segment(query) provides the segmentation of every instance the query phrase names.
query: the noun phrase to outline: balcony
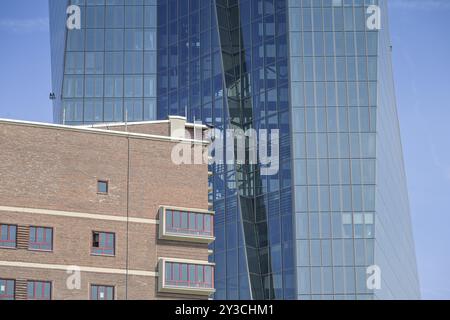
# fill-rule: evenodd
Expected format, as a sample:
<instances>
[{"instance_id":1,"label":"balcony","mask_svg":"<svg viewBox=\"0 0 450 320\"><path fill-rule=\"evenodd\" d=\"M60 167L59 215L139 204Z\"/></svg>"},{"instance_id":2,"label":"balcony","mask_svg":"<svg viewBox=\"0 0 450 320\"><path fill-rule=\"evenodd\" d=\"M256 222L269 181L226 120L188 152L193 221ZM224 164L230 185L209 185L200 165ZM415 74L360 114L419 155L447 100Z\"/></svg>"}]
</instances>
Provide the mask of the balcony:
<instances>
[{"instance_id":1,"label":"balcony","mask_svg":"<svg viewBox=\"0 0 450 320\"><path fill-rule=\"evenodd\" d=\"M159 284L158 291L162 293L169 293L194 295L209 296L215 292L214 285L214 264L200 261L178 259L160 258L158 266L159 276Z\"/></svg>"},{"instance_id":2,"label":"balcony","mask_svg":"<svg viewBox=\"0 0 450 320\"><path fill-rule=\"evenodd\" d=\"M165 240L183 241L209 244L215 240L213 228L214 212L205 210L193 209L188 209L173 207L168 207L164 206L160 208L159 217L160 217L159 232L159 238Z\"/></svg>"}]
</instances>

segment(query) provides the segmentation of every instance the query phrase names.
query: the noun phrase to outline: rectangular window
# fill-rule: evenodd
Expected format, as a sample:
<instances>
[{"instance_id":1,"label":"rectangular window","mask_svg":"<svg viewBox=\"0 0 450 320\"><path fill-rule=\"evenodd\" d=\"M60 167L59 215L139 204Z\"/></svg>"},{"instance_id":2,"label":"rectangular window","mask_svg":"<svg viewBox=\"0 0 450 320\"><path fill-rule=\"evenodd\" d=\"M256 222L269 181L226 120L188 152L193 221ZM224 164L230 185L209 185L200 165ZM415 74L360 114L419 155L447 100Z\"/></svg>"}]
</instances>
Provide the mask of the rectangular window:
<instances>
[{"instance_id":1,"label":"rectangular window","mask_svg":"<svg viewBox=\"0 0 450 320\"><path fill-rule=\"evenodd\" d=\"M166 232L171 233L185 235L204 236L213 237L213 216L207 213L185 212L170 210L165 211Z\"/></svg>"},{"instance_id":2,"label":"rectangular window","mask_svg":"<svg viewBox=\"0 0 450 320\"><path fill-rule=\"evenodd\" d=\"M51 286L51 282L45 281L28 281L27 286L27 299L30 300L51 300L51 295L52 291Z\"/></svg>"},{"instance_id":3,"label":"rectangular window","mask_svg":"<svg viewBox=\"0 0 450 320\"><path fill-rule=\"evenodd\" d=\"M213 267L209 265L205 265L187 264L182 263L166 262L165 265L165 286L185 287L192 288L213 288Z\"/></svg>"},{"instance_id":4,"label":"rectangular window","mask_svg":"<svg viewBox=\"0 0 450 320\"><path fill-rule=\"evenodd\" d=\"M98 181L97 185L98 187L98 193L107 194L109 189L108 186L109 188L109 184L107 181Z\"/></svg>"},{"instance_id":5,"label":"rectangular window","mask_svg":"<svg viewBox=\"0 0 450 320\"><path fill-rule=\"evenodd\" d=\"M16 248L16 240L17 226L13 225L0 224L0 248Z\"/></svg>"},{"instance_id":6,"label":"rectangular window","mask_svg":"<svg viewBox=\"0 0 450 320\"><path fill-rule=\"evenodd\" d=\"M103 255L114 256L115 254L115 234L113 233L99 232L93 232L92 253L92 254L97 255Z\"/></svg>"},{"instance_id":7,"label":"rectangular window","mask_svg":"<svg viewBox=\"0 0 450 320\"><path fill-rule=\"evenodd\" d=\"M114 300L114 288L113 286L95 285L91 285L90 295L90 299L93 300Z\"/></svg>"},{"instance_id":8,"label":"rectangular window","mask_svg":"<svg viewBox=\"0 0 450 320\"><path fill-rule=\"evenodd\" d=\"M30 227L29 240L29 250L49 251L53 251L53 229L45 227Z\"/></svg>"},{"instance_id":9,"label":"rectangular window","mask_svg":"<svg viewBox=\"0 0 450 320\"><path fill-rule=\"evenodd\" d=\"M0 279L0 300L15 300L15 282L14 280Z\"/></svg>"}]
</instances>

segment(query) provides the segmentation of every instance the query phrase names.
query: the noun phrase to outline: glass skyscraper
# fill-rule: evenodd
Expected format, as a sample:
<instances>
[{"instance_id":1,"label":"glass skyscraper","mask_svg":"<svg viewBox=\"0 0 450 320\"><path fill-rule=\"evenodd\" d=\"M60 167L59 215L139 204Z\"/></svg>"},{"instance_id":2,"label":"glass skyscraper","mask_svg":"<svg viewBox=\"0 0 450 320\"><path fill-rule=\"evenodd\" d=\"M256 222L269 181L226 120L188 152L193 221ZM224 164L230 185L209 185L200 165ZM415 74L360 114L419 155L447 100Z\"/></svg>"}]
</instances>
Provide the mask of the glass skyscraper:
<instances>
[{"instance_id":1,"label":"glass skyscraper","mask_svg":"<svg viewBox=\"0 0 450 320\"><path fill-rule=\"evenodd\" d=\"M420 296L393 81L386 0L60 0L50 0L50 13L54 99L54 122L72 125L165 119L170 115L186 116L189 121L200 120L218 129L279 129L279 174L266 176L258 164L211 164L210 199L216 213L212 261L216 263L215 277L216 299L414 299ZM66 8L72 4L81 7L81 30L66 29ZM379 6L381 29L369 27L371 12L369 6ZM371 270L381 271L381 288L373 288L367 285Z\"/></svg>"}]
</instances>

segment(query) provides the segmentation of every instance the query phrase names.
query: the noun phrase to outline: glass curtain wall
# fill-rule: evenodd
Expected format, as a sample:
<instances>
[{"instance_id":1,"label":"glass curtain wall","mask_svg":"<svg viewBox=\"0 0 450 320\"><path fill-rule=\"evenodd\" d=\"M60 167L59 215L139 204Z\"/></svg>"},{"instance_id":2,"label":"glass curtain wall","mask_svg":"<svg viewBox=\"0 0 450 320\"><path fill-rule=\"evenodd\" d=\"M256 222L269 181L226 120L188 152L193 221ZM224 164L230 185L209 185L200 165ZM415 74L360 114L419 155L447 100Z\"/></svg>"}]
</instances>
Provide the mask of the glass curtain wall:
<instances>
[{"instance_id":1,"label":"glass curtain wall","mask_svg":"<svg viewBox=\"0 0 450 320\"><path fill-rule=\"evenodd\" d=\"M210 167L214 174L209 181L214 188L210 198L216 212L215 225L216 242L212 247L214 254L212 258L216 263L216 299L248 299L295 298L294 263L292 221L291 176L288 83L286 0L220 1L184 1L158 1L158 118L164 118L171 114L186 115L190 121L201 120L219 129L281 129L281 172L274 176L261 176L258 166L230 164L215 164Z\"/></svg>"},{"instance_id":2,"label":"glass curtain wall","mask_svg":"<svg viewBox=\"0 0 450 320\"><path fill-rule=\"evenodd\" d=\"M62 95L62 108L60 118L66 124L72 125L111 122L152 120L156 119L156 106L157 84L156 76L157 46L157 31L156 0L70 0L70 4L78 5L81 10L81 30L67 30L64 76Z\"/></svg>"},{"instance_id":3,"label":"glass curtain wall","mask_svg":"<svg viewBox=\"0 0 450 320\"><path fill-rule=\"evenodd\" d=\"M298 299L370 299L373 294L366 286L366 268L374 263L374 228L375 196L377 89L377 55L378 31L366 30L366 10L369 5L378 3L374 0L305 0L289 2L291 95L293 127L295 204Z\"/></svg>"}]
</instances>

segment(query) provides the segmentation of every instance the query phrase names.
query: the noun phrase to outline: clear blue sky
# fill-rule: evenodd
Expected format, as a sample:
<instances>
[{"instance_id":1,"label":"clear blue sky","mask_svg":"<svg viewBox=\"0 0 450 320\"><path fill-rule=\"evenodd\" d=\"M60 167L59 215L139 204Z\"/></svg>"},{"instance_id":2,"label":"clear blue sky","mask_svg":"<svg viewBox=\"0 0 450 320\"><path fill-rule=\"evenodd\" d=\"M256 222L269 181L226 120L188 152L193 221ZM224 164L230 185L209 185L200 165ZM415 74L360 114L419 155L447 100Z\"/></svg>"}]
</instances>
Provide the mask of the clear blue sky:
<instances>
[{"instance_id":1,"label":"clear blue sky","mask_svg":"<svg viewBox=\"0 0 450 320\"><path fill-rule=\"evenodd\" d=\"M433 299L450 299L450 114L450 39L449 32L450 0L390 0L391 33L394 50L394 67L399 113L408 181L420 277L423 297ZM47 0L5 0L1 2L0 19L0 118L6 118L47 122L52 122L52 110L48 96L51 91L51 83Z\"/></svg>"},{"instance_id":2,"label":"clear blue sky","mask_svg":"<svg viewBox=\"0 0 450 320\"><path fill-rule=\"evenodd\" d=\"M450 39L449 30L450 0L389 0L391 4L390 9L390 26L394 52L394 69L400 122L408 181L409 191L422 292L424 298L450 299L450 126Z\"/></svg>"}]
</instances>

